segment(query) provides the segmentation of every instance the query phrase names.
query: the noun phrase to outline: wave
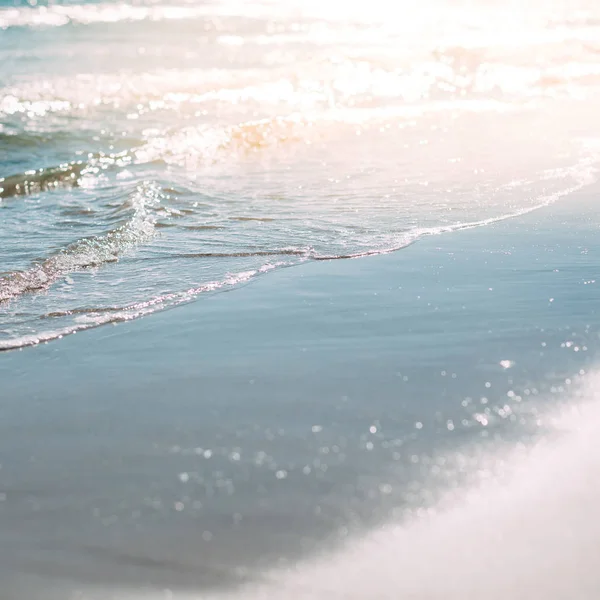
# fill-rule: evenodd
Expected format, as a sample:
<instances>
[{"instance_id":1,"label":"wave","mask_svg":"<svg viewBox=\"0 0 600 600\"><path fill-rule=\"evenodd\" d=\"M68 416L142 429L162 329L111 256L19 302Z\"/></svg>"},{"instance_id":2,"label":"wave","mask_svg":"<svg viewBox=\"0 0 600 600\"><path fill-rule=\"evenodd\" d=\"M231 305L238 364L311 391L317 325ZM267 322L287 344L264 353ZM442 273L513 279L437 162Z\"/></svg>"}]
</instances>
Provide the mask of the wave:
<instances>
[{"instance_id":1,"label":"wave","mask_svg":"<svg viewBox=\"0 0 600 600\"><path fill-rule=\"evenodd\" d=\"M11 273L0 278L0 302L11 300L21 295L46 289L59 279L75 271L117 261L119 256L128 249L152 237L154 230L154 216L150 210L150 206L159 204L163 193L157 184L147 183L139 186L127 202L133 209L133 214L123 225L102 235L76 241L60 252L25 271Z\"/></svg>"},{"instance_id":2,"label":"wave","mask_svg":"<svg viewBox=\"0 0 600 600\"><path fill-rule=\"evenodd\" d=\"M570 178L576 180L574 184L552 194L540 197L535 205L501 215L485 219L431 227L419 227L403 232L396 240L381 247L348 253L322 253L309 246L303 248L291 247L223 252L176 253L165 257L172 259L210 259L262 257L269 258L295 257L296 261L281 261L265 264L258 268L233 275L182 291L162 295L124 307L86 308L60 312L55 311L41 316L41 320L69 316L75 318L76 323L66 327L0 341L0 350L11 350L61 338L67 335L109 323L131 320L191 301L201 294L238 285L258 275L283 266L290 266L299 262L355 259L391 253L408 247L424 237L486 226L530 213L545 207L595 181L596 168L593 158L586 158L575 166L548 173L548 177ZM0 278L0 302L13 300L24 294L48 289L55 282L73 272L117 261L124 252L153 238L156 227L156 209L165 197L164 191L158 184L146 182L138 187L127 203L133 207L133 214L123 225L103 235L77 241L60 252L25 271L12 273Z\"/></svg>"},{"instance_id":3,"label":"wave","mask_svg":"<svg viewBox=\"0 0 600 600\"><path fill-rule=\"evenodd\" d=\"M11 133L3 131L0 127L0 147L3 151L12 152L15 150L21 150L38 149L42 144L57 145L64 142L68 142L72 137L72 132L65 131L51 132L19 131L18 130ZM2 112L2 103L0 103L0 111Z\"/></svg>"},{"instance_id":4,"label":"wave","mask_svg":"<svg viewBox=\"0 0 600 600\"><path fill-rule=\"evenodd\" d=\"M46 289L58 279L78 270L117 261L120 254L133 246L148 240L153 236L156 222L150 208L159 204L163 191L156 183L139 186L130 202L134 209L133 217L124 225L104 235L77 241L58 254L24 272L13 273L0 278L0 303L25 293ZM485 226L527 214L548 206L562 197L578 190L594 181L594 171L591 167L584 171L580 165L570 170L564 169L564 175L579 176L577 183L556 193L540 198L540 202L532 206L506 214L481 220L426 228L416 228L404 232L398 242L384 247L344 254L323 254L312 248L284 248L269 250L250 250L246 251L179 253L161 257L161 259L187 259L232 258L295 256L308 260L323 261L354 259L392 253L406 248L424 237ZM197 290L189 290L185 296L196 295ZM208 226L198 226L204 230Z\"/></svg>"},{"instance_id":5,"label":"wave","mask_svg":"<svg viewBox=\"0 0 600 600\"><path fill-rule=\"evenodd\" d=\"M0 199L30 195L58 188L73 188L79 186L84 175L92 177L112 167L125 167L131 165L141 165L164 161L173 164L192 161L209 163L230 158L235 155L240 157L268 147L276 147L286 143L306 140L314 125L313 119L294 114L288 116L253 120L225 127L197 127L187 128L170 135L154 138L143 145L120 152L108 154L102 152L90 153L86 159L11 175L0 179ZM257 220L257 217L235 217L240 220Z\"/></svg>"},{"instance_id":6,"label":"wave","mask_svg":"<svg viewBox=\"0 0 600 600\"><path fill-rule=\"evenodd\" d=\"M47 120L48 114L63 118L104 116L109 109L124 117L136 114L142 116L152 112L194 115L202 105L234 108L241 105L254 105L260 113L277 110L301 110L309 120L339 121L350 117L351 121L379 118L409 118L429 112L496 110L516 109L515 96L524 104L565 86L590 85L599 74L596 62L585 58L545 66L475 63L467 78L457 66L445 60L446 50L435 65L421 58L406 65L381 63L374 59L314 59L295 64L292 72L289 66L274 67L267 73L253 68L237 73L218 68L154 69L131 73L127 71L77 76L73 80L59 75L46 79L20 82L3 88L0 98L0 115L36 121L36 129L43 128L46 121L56 128L56 120Z\"/></svg>"},{"instance_id":7,"label":"wave","mask_svg":"<svg viewBox=\"0 0 600 600\"><path fill-rule=\"evenodd\" d=\"M246 214L232 213L227 201L190 203L187 189L178 201L179 192L162 187L155 181L141 183L121 207L127 209L114 211L110 204L111 218L127 218L117 226L99 235L76 241L51 256L39 260L28 269L0 277L0 302L12 301L24 295L46 290L56 282L73 272L118 261L125 252L152 239L158 227L163 227L165 239L178 226L191 232L229 229L235 221L250 232L255 224L275 232L262 243L243 235L238 227L233 227L234 237L199 235L193 240L200 243L199 252L181 252L179 242L155 259L181 259L272 258L278 262L260 267L255 274L280 266L311 260L318 261L353 259L391 253L405 248L425 237L489 225L538 210L595 181L597 147L587 147L580 155L585 157L571 167L547 173L554 189L557 180L566 187L551 194L526 198L525 207L513 210L508 206L493 209L502 213L484 219L441 224L435 226L406 228L396 234L386 233L383 240L365 232L359 240L350 225L342 232L344 239L338 243L336 230L329 227L326 237L315 237L314 232L300 231L297 240L289 226L267 225L272 219L250 211ZM283 117L251 120L228 126L198 126L176 130L150 139L146 144L115 154L94 153L83 160L9 176L0 180L0 199L83 185L87 177L93 180L124 167L110 180L121 182L133 176L132 171L144 172L144 164L184 168L185 177L200 164L223 164L291 144L310 143L323 137L331 127L346 126L379 119L389 120L398 115L425 109L420 107L388 107L381 109L335 109L311 115L299 112ZM0 341L0 349L11 349L54 339L79 330L120 319L129 320L187 301L204 292L242 282L244 278L231 280L221 272L209 275L214 281L201 286L151 299L141 305L87 310L93 323L81 321L66 328L22 336ZM473 102L472 110L501 110L500 106L510 109L506 104ZM426 106L447 112L453 105L433 102ZM171 280L163 289L175 289L182 285ZM180 223L173 220L182 215L192 215ZM135 296L131 295L115 303L124 304ZM437 220L445 219L449 213L445 210ZM343 251L347 242L353 243L348 252Z\"/></svg>"},{"instance_id":8,"label":"wave","mask_svg":"<svg viewBox=\"0 0 600 600\"><path fill-rule=\"evenodd\" d=\"M113 4L52 4L48 6L4 8L0 10L0 29L6 29L14 27L59 27L71 24L81 24L86 25L98 23L110 23L144 21L186 20L208 16L212 13L203 5L186 4L178 6L170 4L136 5L128 3L121 2Z\"/></svg>"},{"instance_id":9,"label":"wave","mask_svg":"<svg viewBox=\"0 0 600 600\"><path fill-rule=\"evenodd\" d=\"M577 166L561 170L561 175L573 177L577 180L575 184L555 193L541 197L535 205L502 215L474 221L424 228L416 228L407 232L399 243L387 247L348 254L328 255L320 255L313 252L309 253L310 258L319 261L360 258L392 253L408 247L424 237L454 232L486 226L522 216L539 210L549 206L563 197L571 194L595 182L596 178L596 170L592 160L585 160Z\"/></svg>"},{"instance_id":10,"label":"wave","mask_svg":"<svg viewBox=\"0 0 600 600\"><path fill-rule=\"evenodd\" d=\"M89 165L83 161L79 162L69 163L50 168L28 171L24 173L12 175L4 178L0 178L0 199L33 194L59 187L76 187L79 183L79 179L84 171Z\"/></svg>"},{"instance_id":11,"label":"wave","mask_svg":"<svg viewBox=\"0 0 600 600\"><path fill-rule=\"evenodd\" d=\"M48 342L107 324L114 324L129 321L178 305L189 302L200 294L226 289L239 285L262 273L269 271L279 265L268 264L258 269L228 275L224 280L212 281L197 287L181 292L161 295L146 301L137 303L122 307L106 307L95 309L87 308L46 314L44 318L51 318L76 315L76 323L67 327L19 336L12 339L0 340L0 352L13 350Z\"/></svg>"},{"instance_id":12,"label":"wave","mask_svg":"<svg viewBox=\"0 0 600 600\"><path fill-rule=\"evenodd\" d=\"M200 164L212 164L233 159L242 160L259 152L281 148L291 144L301 144L310 145L339 134L340 129L369 124L387 123L401 119L411 119L431 113L461 111L473 113L492 112L511 112L519 109L507 103L495 100L462 100L456 101L428 102L376 108L355 108L333 107L323 111L303 112L298 111L287 115L245 121L237 124L222 127L200 126L187 127L166 135L153 138L144 145L130 151L135 162L144 163L161 160L171 165L184 166L191 171Z\"/></svg>"},{"instance_id":13,"label":"wave","mask_svg":"<svg viewBox=\"0 0 600 600\"><path fill-rule=\"evenodd\" d=\"M125 166L131 162L131 151L127 151L119 153L111 154L98 153L89 156L87 161L82 160L65 163L60 165L32 170L0 178L0 199L30 195L59 188L73 188L79 186L82 178L86 175L94 176L111 166Z\"/></svg>"}]
</instances>

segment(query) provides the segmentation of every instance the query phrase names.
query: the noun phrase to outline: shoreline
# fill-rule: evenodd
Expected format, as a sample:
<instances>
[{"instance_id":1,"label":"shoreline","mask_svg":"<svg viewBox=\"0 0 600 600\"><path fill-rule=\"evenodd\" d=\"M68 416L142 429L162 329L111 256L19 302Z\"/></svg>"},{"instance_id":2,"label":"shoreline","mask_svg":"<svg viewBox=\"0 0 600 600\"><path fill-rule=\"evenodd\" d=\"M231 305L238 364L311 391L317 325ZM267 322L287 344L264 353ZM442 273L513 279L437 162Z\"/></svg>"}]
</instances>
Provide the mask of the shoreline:
<instances>
[{"instance_id":1,"label":"shoreline","mask_svg":"<svg viewBox=\"0 0 600 600\"><path fill-rule=\"evenodd\" d=\"M598 353L597 328L589 318L600 295L593 281L596 229L582 215L595 216L593 197L598 185L543 210L486 227L426 238L402 252L357 260L307 263L272 273L243 286L115 327L103 327L64 338L58 342L0 355L4 419L0 429L0 452L5 499L0 509L0 524L17 551L0 557L20 590L23 574L39 568L43 583L27 597L32 598L50 582L70 577L92 584L112 581L115 586L196 589L232 584L259 575L279 557L293 561L384 523L423 501L409 497L406 486L420 473L410 459L477 442L489 448L493 438L535 440L545 433L533 411L524 408L517 434L499 418L486 429L472 421L473 406L463 407L461 401L486 394L493 409L505 403L507 390L531 389L533 379L541 397L560 380L591 368ZM53 554L55 522L64 532L58 557ZM568 337L587 350L576 353L559 345ZM27 547L26 540L41 540L42 551ZM508 370L501 361L515 362Z\"/></svg>"}]
</instances>

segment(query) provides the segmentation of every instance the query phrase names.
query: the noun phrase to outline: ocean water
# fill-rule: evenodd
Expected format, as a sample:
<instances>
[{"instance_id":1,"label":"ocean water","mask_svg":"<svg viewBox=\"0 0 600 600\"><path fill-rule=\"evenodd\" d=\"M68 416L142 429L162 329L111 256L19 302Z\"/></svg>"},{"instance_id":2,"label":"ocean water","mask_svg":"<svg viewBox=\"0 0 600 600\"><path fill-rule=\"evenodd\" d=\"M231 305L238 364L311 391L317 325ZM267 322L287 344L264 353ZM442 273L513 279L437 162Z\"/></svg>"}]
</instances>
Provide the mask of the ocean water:
<instances>
[{"instance_id":1,"label":"ocean water","mask_svg":"<svg viewBox=\"0 0 600 600\"><path fill-rule=\"evenodd\" d=\"M481 600L597 598L600 594L598 504L598 308L600 120L600 7L596 2L386 1L43 2L0 1L0 352L0 435L0 600L116 600L220 598Z\"/></svg>"},{"instance_id":2,"label":"ocean water","mask_svg":"<svg viewBox=\"0 0 600 600\"><path fill-rule=\"evenodd\" d=\"M599 82L600 18L595 2L566 3L443 2L409 3L321 2L71 3L22 3L3 0L0 10L0 132L2 277L0 281L0 349L14 349L99 325L143 316L238 284L281 267L319 259L364 256L401 249L428 235L481 226L540 208L594 181L598 157L597 91Z\"/></svg>"}]
</instances>

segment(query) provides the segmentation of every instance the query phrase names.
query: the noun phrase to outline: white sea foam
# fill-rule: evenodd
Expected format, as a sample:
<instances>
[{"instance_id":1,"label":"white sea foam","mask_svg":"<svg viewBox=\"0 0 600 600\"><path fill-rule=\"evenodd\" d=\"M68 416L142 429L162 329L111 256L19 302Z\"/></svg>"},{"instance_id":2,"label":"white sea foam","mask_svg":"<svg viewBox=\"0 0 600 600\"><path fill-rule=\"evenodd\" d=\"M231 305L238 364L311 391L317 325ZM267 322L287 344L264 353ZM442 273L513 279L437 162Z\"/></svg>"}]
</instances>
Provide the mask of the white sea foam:
<instances>
[{"instance_id":1,"label":"white sea foam","mask_svg":"<svg viewBox=\"0 0 600 600\"><path fill-rule=\"evenodd\" d=\"M15 350L56 340L83 331L109 324L115 324L133 320L164 309L189 302L201 294L212 292L242 284L256 276L268 272L282 263L267 263L258 269L229 274L222 280L208 282L198 287L191 288L184 291L166 294L127 306L69 311L45 316L46 319L69 316L73 317L73 324L68 326L56 329L42 329L35 333L14 336L8 339L0 339L0 351Z\"/></svg>"}]
</instances>

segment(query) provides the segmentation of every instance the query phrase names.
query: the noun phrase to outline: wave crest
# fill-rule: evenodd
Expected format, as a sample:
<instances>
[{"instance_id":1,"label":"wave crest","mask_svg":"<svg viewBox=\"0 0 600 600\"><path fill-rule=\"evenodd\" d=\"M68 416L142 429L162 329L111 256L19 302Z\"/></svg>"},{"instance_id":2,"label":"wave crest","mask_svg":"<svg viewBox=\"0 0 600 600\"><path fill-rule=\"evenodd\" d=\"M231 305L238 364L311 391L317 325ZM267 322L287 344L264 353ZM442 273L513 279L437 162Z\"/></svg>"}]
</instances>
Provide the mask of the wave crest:
<instances>
[{"instance_id":1,"label":"wave crest","mask_svg":"<svg viewBox=\"0 0 600 600\"><path fill-rule=\"evenodd\" d=\"M139 186L128 200L128 204L133 210L133 214L125 223L103 235L76 241L60 252L25 271L12 273L0 278L0 302L10 300L25 293L46 289L56 281L72 272L83 269L117 261L121 254L134 246L147 240L153 236L154 232L155 217L150 208L160 204L163 194L161 188L155 183L148 182Z\"/></svg>"}]
</instances>

